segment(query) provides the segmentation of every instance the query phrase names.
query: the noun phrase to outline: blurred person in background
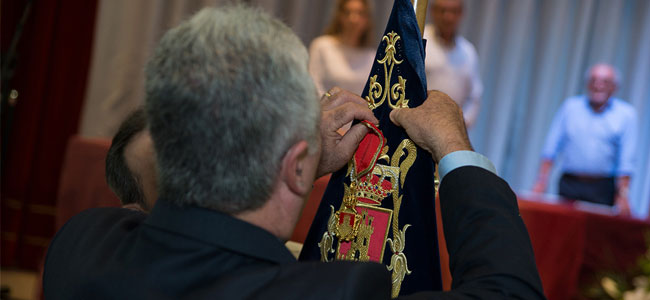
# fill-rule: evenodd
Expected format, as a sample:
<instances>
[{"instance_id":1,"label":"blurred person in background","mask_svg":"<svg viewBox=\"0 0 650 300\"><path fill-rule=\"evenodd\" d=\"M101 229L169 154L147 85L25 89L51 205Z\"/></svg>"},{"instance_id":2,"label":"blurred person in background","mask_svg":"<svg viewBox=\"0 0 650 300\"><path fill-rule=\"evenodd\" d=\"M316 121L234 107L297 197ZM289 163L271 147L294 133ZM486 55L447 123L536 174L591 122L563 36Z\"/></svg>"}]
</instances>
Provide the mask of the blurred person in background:
<instances>
[{"instance_id":1,"label":"blurred person in background","mask_svg":"<svg viewBox=\"0 0 650 300\"><path fill-rule=\"evenodd\" d=\"M620 77L612 65L596 64L587 71L587 94L571 97L565 100L553 119L542 153L542 161L537 181L533 189L540 194L546 190L548 177L554 160L560 152L563 156L562 175L559 184L559 194L564 197L608 205L616 205L622 214L629 214L628 189L634 166L637 131L637 118L635 109L632 105L618 98L612 97L618 86Z\"/></svg>"},{"instance_id":2,"label":"blurred person in background","mask_svg":"<svg viewBox=\"0 0 650 300\"><path fill-rule=\"evenodd\" d=\"M467 128L471 128L477 120L483 88L479 72L478 57L475 47L467 40L458 34L458 30L463 14L463 0L433 0L429 8L434 23L425 25L424 37L427 41L426 48L425 70L427 79L427 89L432 90L439 90L449 95L462 108Z\"/></svg>"},{"instance_id":3,"label":"blurred person in background","mask_svg":"<svg viewBox=\"0 0 650 300\"><path fill-rule=\"evenodd\" d=\"M372 67L375 51L371 44L373 40L372 33L372 22L368 0L339 0L336 4L333 20L323 35L313 40L309 48L309 70L320 93L324 93L334 86L360 94L363 90L369 73Z\"/></svg>"}]
</instances>

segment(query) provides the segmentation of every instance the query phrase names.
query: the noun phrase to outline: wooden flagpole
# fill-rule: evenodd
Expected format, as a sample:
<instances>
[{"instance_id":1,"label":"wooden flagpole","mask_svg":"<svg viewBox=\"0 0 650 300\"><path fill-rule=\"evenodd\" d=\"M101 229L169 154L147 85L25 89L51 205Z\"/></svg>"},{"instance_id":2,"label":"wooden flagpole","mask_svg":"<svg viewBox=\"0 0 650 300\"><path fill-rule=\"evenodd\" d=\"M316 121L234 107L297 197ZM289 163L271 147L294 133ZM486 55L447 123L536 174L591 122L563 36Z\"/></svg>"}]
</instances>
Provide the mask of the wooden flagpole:
<instances>
[{"instance_id":1,"label":"wooden flagpole","mask_svg":"<svg viewBox=\"0 0 650 300\"><path fill-rule=\"evenodd\" d=\"M424 28L426 19L428 4L428 0L411 0L412 3L414 8L418 24L421 34L425 33L424 32Z\"/></svg>"}]
</instances>

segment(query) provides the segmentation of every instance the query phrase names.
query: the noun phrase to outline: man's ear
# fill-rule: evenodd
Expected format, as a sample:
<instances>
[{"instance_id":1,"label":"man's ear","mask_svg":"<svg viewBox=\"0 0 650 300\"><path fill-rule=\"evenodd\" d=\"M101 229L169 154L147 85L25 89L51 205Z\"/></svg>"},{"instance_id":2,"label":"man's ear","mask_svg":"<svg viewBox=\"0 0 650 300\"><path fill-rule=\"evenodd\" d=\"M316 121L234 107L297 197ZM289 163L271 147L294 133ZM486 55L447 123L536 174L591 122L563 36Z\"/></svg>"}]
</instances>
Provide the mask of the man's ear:
<instances>
[{"instance_id":1,"label":"man's ear","mask_svg":"<svg viewBox=\"0 0 650 300\"><path fill-rule=\"evenodd\" d=\"M282 164L282 178L290 190L294 193L302 196L310 192L313 182L309 177L307 169L308 145L307 141L301 140L289 148L284 157Z\"/></svg>"}]
</instances>

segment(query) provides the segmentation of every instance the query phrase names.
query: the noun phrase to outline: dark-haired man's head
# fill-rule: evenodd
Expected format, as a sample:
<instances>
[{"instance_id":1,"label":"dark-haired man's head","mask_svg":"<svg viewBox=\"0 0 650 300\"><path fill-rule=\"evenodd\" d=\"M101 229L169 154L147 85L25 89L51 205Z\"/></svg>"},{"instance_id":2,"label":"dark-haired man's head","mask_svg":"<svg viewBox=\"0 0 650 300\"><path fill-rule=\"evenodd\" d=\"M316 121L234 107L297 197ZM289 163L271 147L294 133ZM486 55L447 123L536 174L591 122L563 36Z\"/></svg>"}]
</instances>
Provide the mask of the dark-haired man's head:
<instances>
[{"instance_id":1,"label":"dark-haired man's head","mask_svg":"<svg viewBox=\"0 0 650 300\"><path fill-rule=\"evenodd\" d=\"M138 109L132 113L124 120L113 139L106 158L106 179L109 186L125 207L140 209L147 212L151 209L157 198L154 150L147 126L147 118L143 109Z\"/></svg>"}]
</instances>

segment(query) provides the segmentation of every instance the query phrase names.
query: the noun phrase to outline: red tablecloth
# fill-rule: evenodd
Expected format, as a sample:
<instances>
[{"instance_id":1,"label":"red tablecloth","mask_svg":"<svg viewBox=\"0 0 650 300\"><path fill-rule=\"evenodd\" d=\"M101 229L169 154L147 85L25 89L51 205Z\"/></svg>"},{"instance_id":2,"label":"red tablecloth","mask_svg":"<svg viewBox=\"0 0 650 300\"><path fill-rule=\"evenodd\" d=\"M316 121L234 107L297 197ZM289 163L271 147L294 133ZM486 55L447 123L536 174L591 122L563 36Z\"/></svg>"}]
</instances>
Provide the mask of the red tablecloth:
<instances>
[{"instance_id":1,"label":"red tablecloth","mask_svg":"<svg viewBox=\"0 0 650 300\"><path fill-rule=\"evenodd\" d=\"M536 258L537 265L548 300L580 298L580 290L585 283L597 281L601 271L622 272L633 267L639 257L644 254L647 248L644 236L650 229L650 222L586 211L577 203L552 204L530 201L535 199L519 197L520 213L529 231Z\"/></svg>"}]
</instances>

